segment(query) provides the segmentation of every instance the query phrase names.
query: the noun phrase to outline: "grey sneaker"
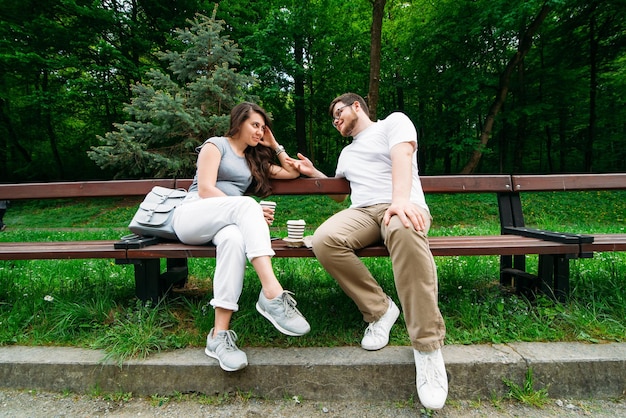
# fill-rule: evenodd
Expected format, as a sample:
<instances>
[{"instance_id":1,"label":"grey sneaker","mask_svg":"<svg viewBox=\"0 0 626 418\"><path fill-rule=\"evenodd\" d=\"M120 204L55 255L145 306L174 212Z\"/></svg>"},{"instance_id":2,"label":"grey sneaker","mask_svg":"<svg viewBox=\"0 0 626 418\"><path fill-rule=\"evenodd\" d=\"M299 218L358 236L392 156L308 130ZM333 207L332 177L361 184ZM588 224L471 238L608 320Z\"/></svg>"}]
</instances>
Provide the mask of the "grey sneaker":
<instances>
[{"instance_id":1,"label":"grey sneaker","mask_svg":"<svg viewBox=\"0 0 626 418\"><path fill-rule=\"evenodd\" d=\"M418 394L420 401L425 408L434 410L443 408L448 394L448 381L443 357L441 349L430 352L423 352L413 349L416 367L416 385Z\"/></svg>"},{"instance_id":2,"label":"grey sneaker","mask_svg":"<svg viewBox=\"0 0 626 418\"><path fill-rule=\"evenodd\" d=\"M205 354L218 360L221 368L226 371L234 371L242 369L247 366L247 355L237 347L235 343L237 339L237 335L233 330L219 331L214 337L212 328L207 337L207 344L205 350Z\"/></svg>"},{"instance_id":3,"label":"grey sneaker","mask_svg":"<svg viewBox=\"0 0 626 418\"><path fill-rule=\"evenodd\" d=\"M366 330L361 343L362 347L366 350L377 350L381 349L387 345L389 341L389 334L392 327L398 317L400 312L398 308L391 298L388 298L389 304L387 311L380 319L369 324Z\"/></svg>"},{"instance_id":4,"label":"grey sneaker","mask_svg":"<svg viewBox=\"0 0 626 418\"><path fill-rule=\"evenodd\" d=\"M256 307L257 311L270 321L278 330L284 334L291 336L302 336L310 331L310 325L296 307L296 300L290 295L294 294L286 290L280 295L273 299L269 300L265 297L261 291Z\"/></svg>"}]
</instances>

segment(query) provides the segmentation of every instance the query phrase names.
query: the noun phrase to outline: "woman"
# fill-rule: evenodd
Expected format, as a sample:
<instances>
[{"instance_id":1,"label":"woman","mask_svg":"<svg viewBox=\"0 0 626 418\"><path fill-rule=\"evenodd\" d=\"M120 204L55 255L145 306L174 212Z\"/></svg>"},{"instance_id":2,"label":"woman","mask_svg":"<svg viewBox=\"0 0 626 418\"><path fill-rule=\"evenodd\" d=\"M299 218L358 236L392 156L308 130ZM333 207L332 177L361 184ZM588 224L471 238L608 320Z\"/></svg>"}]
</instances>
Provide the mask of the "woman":
<instances>
[{"instance_id":1,"label":"woman","mask_svg":"<svg viewBox=\"0 0 626 418\"><path fill-rule=\"evenodd\" d=\"M230 328L231 315L238 310L238 301L242 291L246 258L251 262L260 280L262 288L255 308L285 335L300 336L310 331L309 324L298 310L291 293L284 290L276 278L271 263L272 251L268 225L273 219L273 210L261 207L253 198L242 195L249 189L258 196L267 196L271 191L269 183L271 178L282 179L291 179L299 176L299 171L285 163L288 156L284 149L276 140L269 126L269 118L264 110L256 104L246 102L238 105L231 111L229 132L223 137L211 137L198 148L197 170L187 198L175 211L173 223L175 232L182 243L196 245L211 242L216 246L216 266L213 285L214 295L210 302L215 310L215 323L207 337L206 354L218 360L222 370L233 371L244 368L247 364L247 355L235 345L237 336ZM280 165L272 163L274 158L279 159Z\"/></svg>"}]
</instances>

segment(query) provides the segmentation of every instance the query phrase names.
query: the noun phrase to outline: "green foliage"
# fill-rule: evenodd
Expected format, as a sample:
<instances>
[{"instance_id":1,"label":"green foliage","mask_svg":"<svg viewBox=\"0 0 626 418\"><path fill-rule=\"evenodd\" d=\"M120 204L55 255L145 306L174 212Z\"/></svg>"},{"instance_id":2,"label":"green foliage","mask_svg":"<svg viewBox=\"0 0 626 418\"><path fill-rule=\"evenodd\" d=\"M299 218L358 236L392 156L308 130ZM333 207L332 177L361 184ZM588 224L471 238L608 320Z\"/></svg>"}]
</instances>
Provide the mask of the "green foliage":
<instances>
[{"instance_id":1,"label":"green foliage","mask_svg":"<svg viewBox=\"0 0 626 418\"><path fill-rule=\"evenodd\" d=\"M522 386L520 386L508 379L502 379L509 389L508 397L516 400L522 403L539 408L543 407L549 403L548 392L546 388L535 390L534 385L532 368L529 367L526 373L525 380Z\"/></svg>"},{"instance_id":2,"label":"green foliage","mask_svg":"<svg viewBox=\"0 0 626 418\"><path fill-rule=\"evenodd\" d=\"M104 144L94 148L88 154L100 167L116 169L118 177L171 177L192 176L195 171L194 149L208 137L223 134L228 128L228 113L231 107L244 98L243 89L254 83L253 79L236 72L235 67L239 61L239 50L228 36L222 35L224 22L198 14L193 20L189 20L190 28L175 30L175 38L183 51L169 51L157 54L167 64L168 74L160 69L150 69L147 74L147 81L132 86L133 99L125 109L133 119L114 126L118 129L98 138Z\"/></svg>"},{"instance_id":3,"label":"green foliage","mask_svg":"<svg viewBox=\"0 0 626 418\"><path fill-rule=\"evenodd\" d=\"M181 348L182 337L167 331L177 325L178 321L168 305L162 304L155 306L137 301L134 307L114 314L113 323L101 330L100 334L91 345L94 348L106 349L107 353L105 359L113 359L121 365L128 358L145 358L151 354L166 349Z\"/></svg>"},{"instance_id":4,"label":"green foliage","mask_svg":"<svg viewBox=\"0 0 626 418\"><path fill-rule=\"evenodd\" d=\"M184 23L185 18L192 15L197 5L195 0L139 2L89 2L74 0L50 0L33 7L32 3L13 0L6 0L0 13L0 115L0 177L4 180L24 180L85 179L109 177L111 172L102 171L84 155L89 147L96 144L96 135L105 133L114 122L123 118L123 103L129 100L129 85L143 78L145 69L158 63L152 51L164 50L170 29Z\"/></svg>"},{"instance_id":5,"label":"green foliage","mask_svg":"<svg viewBox=\"0 0 626 418\"><path fill-rule=\"evenodd\" d=\"M49 0L34 8L27 2L6 0L0 13L0 178L9 181L155 176L165 173L191 173L194 147L208 135L224 133L224 114L244 96L251 95L272 114L275 134L291 154L304 151L327 175L333 172L338 154L346 142L329 123L326 107L335 96L349 90L368 96L372 3L364 1L314 0L305 2L224 0L219 5L199 0L156 0L148 2L88 2L72 0ZM484 152L476 172L608 172L625 170L624 125L626 86L624 74L626 5L623 1L550 0L508 1L415 0L410 2L387 1L384 19L378 114L381 118L398 109L408 113L420 131L420 168L425 175L458 172L477 148ZM532 40L532 47L507 84L505 100L486 145L477 144L490 106L501 86L503 70L517 52L522 35L545 5L551 10ZM200 15L215 16L213 29L208 28L198 43Z\"/></svg>"}]
</instances>

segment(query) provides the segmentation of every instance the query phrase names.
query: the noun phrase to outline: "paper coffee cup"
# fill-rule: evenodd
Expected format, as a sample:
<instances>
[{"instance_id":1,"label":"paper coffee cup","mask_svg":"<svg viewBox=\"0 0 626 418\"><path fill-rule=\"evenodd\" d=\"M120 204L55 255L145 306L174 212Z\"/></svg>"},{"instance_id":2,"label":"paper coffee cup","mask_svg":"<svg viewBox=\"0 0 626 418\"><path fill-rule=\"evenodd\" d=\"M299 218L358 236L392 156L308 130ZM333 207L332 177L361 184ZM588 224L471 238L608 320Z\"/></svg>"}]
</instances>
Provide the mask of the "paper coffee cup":
<instances>
[{"instance_id":1,"label":"paper coffee cup","mask_svg":"<svg viewBox=\"0 0 626 418\"><path fill-rule=\"evenodd\" d=\"M273 211L275 212L276 206L276 202L272 201L261 200L259 203L262 208L269 208ZM270 222L270 226L272 223L274 222Z\"/></svg>"}]
</instances>

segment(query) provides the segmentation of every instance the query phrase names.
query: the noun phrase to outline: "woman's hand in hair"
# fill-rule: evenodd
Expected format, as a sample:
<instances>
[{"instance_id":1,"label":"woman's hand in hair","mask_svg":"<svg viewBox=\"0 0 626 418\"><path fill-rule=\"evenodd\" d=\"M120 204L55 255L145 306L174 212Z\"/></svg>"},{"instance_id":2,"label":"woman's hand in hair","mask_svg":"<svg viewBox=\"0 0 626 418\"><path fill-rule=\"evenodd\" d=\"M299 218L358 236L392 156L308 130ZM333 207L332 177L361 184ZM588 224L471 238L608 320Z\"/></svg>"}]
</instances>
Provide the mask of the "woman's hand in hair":
<instances>
[{"instance_id":1,"label":"woman's hand in hair","mask_svg":"<svg viewBox=\"0 0 626 418\"><path fill-rule=\"evenodd\" d=\"M268 126L265 126L264 130L264 134L259 143L260 144L264 146L272 149L276 149L279 145L274 136L271 130Z\"/></svg>"}]
</instances>

